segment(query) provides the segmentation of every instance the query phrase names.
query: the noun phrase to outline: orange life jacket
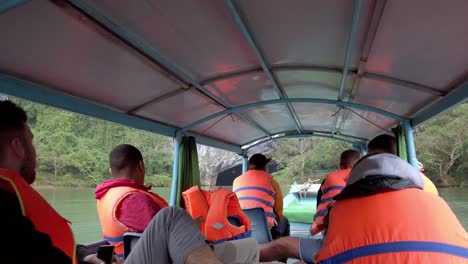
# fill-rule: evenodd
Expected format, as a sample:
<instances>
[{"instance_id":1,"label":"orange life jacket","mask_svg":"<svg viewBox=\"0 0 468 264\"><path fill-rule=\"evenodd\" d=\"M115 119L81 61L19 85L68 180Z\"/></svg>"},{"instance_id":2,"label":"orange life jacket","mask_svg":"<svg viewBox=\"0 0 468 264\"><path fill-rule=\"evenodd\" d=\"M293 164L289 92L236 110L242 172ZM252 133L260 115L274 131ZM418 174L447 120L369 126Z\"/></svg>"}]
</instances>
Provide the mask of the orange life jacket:
<instances>
[{"instance_id":1,"label":"orange life jacket","mask_svg":"<svg viewBox=\"0 0 468 264\"><path fill-rule=\"evenodd\" d=\"M276 217L274 210L275 192L272 186L272 175L260 170L250 170L235 179L233 183L233 190L237 195L241 208L245 209L246 208L262 207L264 209L270 226L274 226L274 221Z\"/></svg>"},{"instance_id":2,"label":"orange life jacket","mask_svg":"<svg viewBox=\"0 0 468 264\"><path fill-rule=\"evenodd\" d=\"M102 231L106 240L115 247L114 253L122 257L124 253L123 240L123 234L127 232L135 232L132 228L126 226L118 220L117 213L124 199L130 195L136 193L141 193L146 195L162 208L168 206L167 202L157 194L149 192L126 186L120 186L109 189L105 195L101 199L97 200L97 209Z\"/></svg>"},{"instance_id":3,"label":"orange life jacket","mask_svg":"<svg viewBox=\"0 0 468 264\"><path fill-rule=\"evenodd\" d=\"M314 221L311 227L311 235L315 235L324 230L323 219L327 212L327 206L334 201L333 198L343 190L346 185L347 180L351 171L351 167L350 169L341 170L333 172L328 175L327 176L325 181L321 188L322 192L322 196L318 206L317 211L314 217Z\"/></svg>"},{"instance_id":4,"label":"orange life jacket","mask_svg":"<svg viewBox=\"0 0 468 264\"><path fill-rule=\"evenodd\" d=\"M23 215L29 219L34 225L35 229L48 235L52 241L53 246L59 249L68 256L69 256L73 263L77 263L76 254L76 247L72 231L69 225L69 222L57 213L40 194L29 185L21 176L14 172L4 169L0 169L0 179L7 184L11 191L14 191L19 201Z\"/></svg>"},{"instance_id":5,"label":"orange life jacket","mask_svg":"<svg viewBox=\"0 0 468 264\"><path fill-rule=\"evenodd\" d=\"M194 219L199 218L201 222L201 232L209 241L216 244L228 240L250 237L251 233L251 223L249 218L244 214L234 193L224 188L220 188L216 190L206 191L202 191L196 185L188 190L182 193L185 205L187 211ZM238 227L231 224L228 220L228 216L238 218L243 226Z\"/></svg>"},{"instance_id":6,"label":"orange life jacket","mask_svg":"<svg viewBox=\"0 0 468 264\"><path fill-rule=\"evenodd\" d=\"M336 201L331 209L327 235L322 248L315 256L316 263L448 263L468 263L468 238L467 234L454 214L443 200L439 197L415 188L409 188L396 191L387 192L361 197L345 199Z\"/></svg>"}]
</instances>

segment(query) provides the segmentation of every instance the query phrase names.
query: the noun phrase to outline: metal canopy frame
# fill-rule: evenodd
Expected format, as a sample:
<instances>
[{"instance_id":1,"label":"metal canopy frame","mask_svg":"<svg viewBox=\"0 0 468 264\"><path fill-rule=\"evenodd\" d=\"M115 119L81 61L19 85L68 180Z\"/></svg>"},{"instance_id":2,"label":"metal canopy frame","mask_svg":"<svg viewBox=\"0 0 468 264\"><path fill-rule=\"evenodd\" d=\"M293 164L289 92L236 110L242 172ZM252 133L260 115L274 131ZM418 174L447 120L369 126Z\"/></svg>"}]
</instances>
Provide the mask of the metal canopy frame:
<instances>
[{"instance_id":1,"label":"metal canopy frame","mask_svg":"<svg viewBox=\"0 0 468 264\"><path fill-rule=\"evenodd\" d=\"M283 104L288 103L307 103L324 104L335 105L345 107L349 107L377 113L394 119L400 121L404 121L408 119L406 118L386 111L381 109L366 105L351 102L334 100L318 98L291 98L289 99L281 99L261 101L253 103L243 105L224 110L201 119L181 129L180 131L183 132L187 131L195 127L213 119L230 113L241 111L246 109L253 108L266 105Z\"/></svg>"},{"instance_id":2,"label":"metal canopy frame","mask_svg":"<svg viewBox=\"0 0 468 264\"><path fill-rule=\"evenodd\" d=\"M149 57L151 61L164 69L171 75L181 82L188 83L197 89L219 105L227 109L232 108L212 93L201 84L190 76L185 70L165 57L159 52L153 48L151 48L138 38L122 28L116 23L109 18L99 12L82 0L66 0L70 5L83 14L124 42L141 53L146 57ZM269 132L253 120L239 113L235 114L253 127L261 131L266 135L270 137ZM145 105L154 101L154 99L145 103Z\"/></svg>"},{"instance_id":3,"label":"metal canopy frame","mask_svg":"<svg viewBox=\"0 0 468 264\"><path fill-rule=\"evenodd\" d=\"M251 47L255 53L263 70L272 83L274 88L280 99L289 99L286 93L279 84L278 80L273 75L267 64L265 59L254 39L237 10L234 4L231 0L226 0L228 6L232 14L242 33ZM289 114L294 121L298 133L302 133L303 128L299 119L294 109L290 103L286 103Z\"/></svg>"},{"instance_id":4,"label":"metal canopy frame","mask_svg":"<svg viewBox=\"0 0 468 264\"><path fill-rule=\"evenodd\" d=\"M347 80L347 76L349 71L349 66L352 52L355 48L357 40L359 21L361 9L361 0L354 0L352 21L345 52L345 57L343 67L342 76L339 89L339 93L337 97L337 101L342 101L344 98L345 85ZM335 135L337 127L337 122L341 112L341 108L337 105L336 111L334 115L334 120L332 124L332 135ZM344 122L344 114L341 121Z\"/></svg>"},{"instance_id":5,"label":"metal canopy frame","mask_svg":"<svg viewBox=\"0 0 468 264\"><path fill-rule=\"evenodd\" d=\"M171 137L176 137L177 129L174 127L126 114L110 108L68 95L63 94L56 92L41 85L10 76L6 75L0 73L0 93L3 93L59 108L70 111L90 116L131 127L148 131ZM190 136L195 136L198 142L206 145L223 149L237 153L242 153L241 147L231 144L209 137L188 132L183 134Z\"/></svg>"},{"instance_id":6,"label":"metal canopy frame","mask_svg":"<svg viewBox=\"0 0 468 264\"><path fill-rule=\"evenodd\" d=\"M371 72L367 72L362 69L360 69L358 74L358 69L350 68L348 70L348 75L352 76L357 75L363 77L393 84L399 85L406 88L413 89L422 92L440 97L446 96L447 92L436 89L425 85L380 74ZM343 68L337 67L330 67L314 65L275 65L270 68L272 72L287 71L297 71L299 70L321 72L338 73L343 73ZM206 85L218 81L226 80L232 78L245 76L254 73L258 73L264 70L261 68L255 68L251 69L243 70L235 72L232 72L216 76L205 80L200 83Z\"/></svg>"},{"instance_id":7,"label":"metal canopy frame","mask_svg":"<svg viewBox=\"0 0 468 264\"><path fill-rule=\"evenodd\" d=\"M310 103L336 105L340 107L350 107L372 112L392 118L403 124L408 135L412 133L412 128L421 124L433 117L459 104L467 101L468 93L468 81L464 82L452 89L450 93L425 85L377 73L365 71L365 65L387 1L383 0L373 3L372 18L369 23L361 56L358 67L353 69L350 65L351 53L355 48L359 22L361 0L354 0L354 5L351 30L348 37L343 68L314 65L268 65L267 61L254 37L249 30L238 10L232 0L225 1L239 29L256 56L260 67L231 72L209 78L203 81L198 81L191 77L185 70L153 48L149 46L129 32L82 0L63 0L96 23L98 27L105 29L115 37L161 68L169 78L181 84L182 88L151 99L125 113L88 101L54 91L48 87L0 73L0 92L4 93L110 121L176 138L181 135L191 135L196 136L199 143L213 146L245 155L245 148L210 137L193 133L190 129L219 116L231 113L235 114L253 127L265 134L266 138L257 140L255 145L282 138L291 138L303 136L316 136L338 140L356 145L365 142L358 139L354 141L336 137L346 117L344 112L342 116L341 123L337 128L338 113L335 117L331 135L318 134L314 131L305 131L292 105L294 103ZM381 109L367 105L352 102L353 98L352 91L348 101L344 101L344 94L347 75L357 75L352 90L356 87L363 77L397 85L435 96L439 98L435 103L410 117L403 117ZM131 114L151 104L177 95L189 89L195 89L226 109L198 120L184 127L179 128L138 117ZM233 107L227 104L207 89L205 85L213 82L249 74L263 71L271 82L280 99L256 102ZM337 100L333 100L318 98L288 98L287 94L275 76L276 71L303 70L333 72L342 74ZM275 104L282 104L286 106L289 114L293 120L298 133L274 137L254 120L242 115L239 111L256 107ZM28 0L8 0L0 2L0 15L24 4Z\"/></svg>"},{"instance_id":8,"label":"metal canopy frame","mask_svg":"<svg viewBox=\"0 0 468 264\"><path fill-rule=\"evenodd\" d=\"M458 86L450 93L446 96L442 98L438 101L412 118L411 122L413 127L419 126L430 119L436 117L436 116L445 112L460 104L468 101L468 80Z\"/></svg>"},{"instance_id":9,"label":"metal canopy frame","mask_svg":"<svg viewBox=\"0 0 468 264\"><path fill-rule=\"evenodd\" d=\"M247 151L259 145L269 142L282 139L295 138L314 137L330 139L350 144L354 146L358 146L365 145L365 141L353 141L348 139L337 137L332 135L328 135L313 133L303 133L299 134L287 134L275 136L272 136L272 138L258 141L247 145L249 146L243 149L247 150Z\"/></svg>"}]
</instances>

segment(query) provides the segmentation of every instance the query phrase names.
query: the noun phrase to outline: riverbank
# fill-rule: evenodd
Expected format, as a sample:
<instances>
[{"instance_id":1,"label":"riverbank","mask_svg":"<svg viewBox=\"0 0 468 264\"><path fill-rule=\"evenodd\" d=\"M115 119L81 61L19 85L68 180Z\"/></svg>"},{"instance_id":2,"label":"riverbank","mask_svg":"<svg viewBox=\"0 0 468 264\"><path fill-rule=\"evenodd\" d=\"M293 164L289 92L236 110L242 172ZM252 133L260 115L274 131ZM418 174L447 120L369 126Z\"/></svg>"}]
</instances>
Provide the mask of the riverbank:
<instances>
[{"instance_id":1,"label":"riverbank","mask_svg":"<svg viewBox=\"0 0 468 264\"><path fill-rule=\"evenodd\" d=\"M96 210L96 202L94 198L94 188L70 188L50 187L36 187L39 192L57 211L72 223L71 225L78 243L83 243L95 241L102 239L102 235ZM441 188L439 191L440 195L449 205L465 228L468 229L468 188ZM171 188L167 188L154 187L153 191L157 193L166 200L169 200ZM282 188L284 195L288 195L289 186L283 184Z\"/></svg>"},{"instance_id":2,"label":"riverbank","mask_svg":"<svg viewBox=\"0 0 468 264\"><path fill-rule=\"evenodd\" d=\"M85 183L81 184L63 185L59 184L57 185L44 183L38 182L40 183L35 183L32 185L34 188L47 189L68 188L94 188L98 185L94 184ZM459 185L454 184L444 185L436 185L437 189L456 188L468 188L468 183L464 183ZM172 186L170 185L151 185L154 187L169 188Z\"/></svg>"}]
</instances>

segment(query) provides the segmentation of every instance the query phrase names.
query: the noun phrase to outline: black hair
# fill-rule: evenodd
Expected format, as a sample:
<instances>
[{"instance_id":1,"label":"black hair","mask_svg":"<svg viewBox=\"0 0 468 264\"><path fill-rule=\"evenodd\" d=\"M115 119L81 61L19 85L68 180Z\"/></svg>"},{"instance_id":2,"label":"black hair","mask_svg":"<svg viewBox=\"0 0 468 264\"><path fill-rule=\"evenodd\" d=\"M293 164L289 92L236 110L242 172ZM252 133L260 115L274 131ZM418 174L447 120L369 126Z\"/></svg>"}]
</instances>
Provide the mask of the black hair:
<instances>
[{"instance_id":1,"label":"black hair","mask_svg":"<svg viewBox=\"0 0 468 264\"><path fill-rule=\"evenodd\" d=\"M395 137L387 134L383 134L378 136L371 140L368 144L368 150L380 150L384 153L387 153L395 155L398 153L395 153L396 149L397 142Z\"/></svg>"},{"instance_id":2,"label":"black hair","mask_svg":"<svg viewBox=\"0 0 468 264\"><path fill-rule=\"evenodd\" d=\"M143 159L141 152L135 147L131 145L127 144L123 144L117 146L110 152L109 157L110 166L113 171L118 172L123 170L123 169L136 167Z\"/></svg>"},{"instance_id":3,"label":"black hair","mask_svg":"<svg viewBox=\"0 0 468 264\"><path fill-rule=\"evenodd\" d=\"M347 168L351 168L360 158L360 154L359 152L355 150L350 149L341 153L340 158L340 166Z\"/></svg>"},{"instance_id":4,"label":"black hair","mask_svg":"<svg viewBox=\"0 0 468 264\"><path fill-rule=\"evenodd\" d=\"M27 115L25 111L20 107L11 101L0 101L0 159L3 159L5 149L5 146L9 144L13 138L18 137L23 140L24 136L24 131L25 125L27 121Z\"/></svg>"}]
</instances>

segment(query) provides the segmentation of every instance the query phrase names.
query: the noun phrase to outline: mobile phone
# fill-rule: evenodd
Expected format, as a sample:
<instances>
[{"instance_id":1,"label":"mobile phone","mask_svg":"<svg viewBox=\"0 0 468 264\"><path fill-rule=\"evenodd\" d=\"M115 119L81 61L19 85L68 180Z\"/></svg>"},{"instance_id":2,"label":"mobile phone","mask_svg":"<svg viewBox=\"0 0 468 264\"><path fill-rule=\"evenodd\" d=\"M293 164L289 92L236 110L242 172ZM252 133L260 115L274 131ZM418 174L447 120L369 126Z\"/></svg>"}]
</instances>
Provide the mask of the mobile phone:
<instances>
[{"instance_id":1,"label":"mobile phone","mask_svg":"<svg viewBox=\"0 0 468 264\"><path fill-rule=\"evenodd\" d=\"M104 246L99 246L97 253L97 257L101 260L104 261L105 264L111 264L113 263L114 247L115 246L109 245L102 245Z\"/></svg>"}]
</instances>

